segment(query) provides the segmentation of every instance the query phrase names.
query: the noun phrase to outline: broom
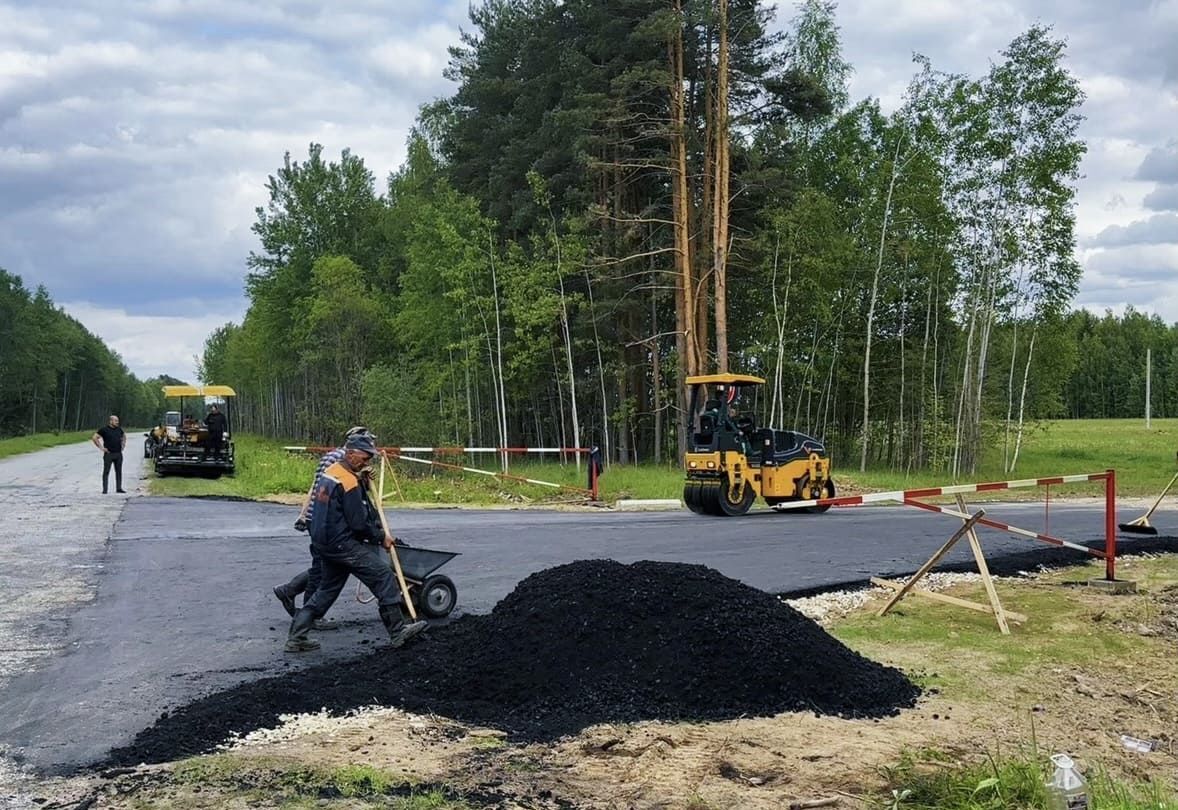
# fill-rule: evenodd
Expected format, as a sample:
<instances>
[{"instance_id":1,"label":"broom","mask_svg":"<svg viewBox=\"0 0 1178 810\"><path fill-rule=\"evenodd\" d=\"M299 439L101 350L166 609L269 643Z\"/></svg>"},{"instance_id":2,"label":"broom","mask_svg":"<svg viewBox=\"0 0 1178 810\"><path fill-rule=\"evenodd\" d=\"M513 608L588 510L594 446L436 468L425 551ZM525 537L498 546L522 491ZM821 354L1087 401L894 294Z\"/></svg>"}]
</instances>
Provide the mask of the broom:
<instances>
[{"instance_id":1,"label":"broom","mask_svg":"<svg viewBox=\"0 0 1178 810\"><path fill-rule=\"evenodd\" d=\"M1158 530L1149 523L1149 518L1178 479L1178 473L1176 473L1154 503L1146 513L1141 517L1128 523L1119 524L1119 529L1124 532L1151 535L1158 535Z\"/></svg>"}]
</instances>

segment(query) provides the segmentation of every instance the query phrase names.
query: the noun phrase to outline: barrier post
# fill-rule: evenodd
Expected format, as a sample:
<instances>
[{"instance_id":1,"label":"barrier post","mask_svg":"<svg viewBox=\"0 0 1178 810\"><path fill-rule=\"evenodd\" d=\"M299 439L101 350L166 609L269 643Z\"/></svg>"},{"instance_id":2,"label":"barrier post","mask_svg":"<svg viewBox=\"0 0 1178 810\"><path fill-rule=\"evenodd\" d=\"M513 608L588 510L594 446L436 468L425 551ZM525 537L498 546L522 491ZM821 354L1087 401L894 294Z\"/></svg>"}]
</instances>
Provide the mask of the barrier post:
<instances>
[{"instance_id":1,"label":"barrier post","mask_svg":"<svg viewBox=\"0 0 1178 810\"><path fill-rule=\"evenodd\" d=\"M599 501L598 482L601 466L601 457L599 448L595 446L590 450L588 462L589 488L591 495L591 499L594 501Z\"/></svg>"},{"instance_id":2,"label":"barrier post","mask_svg":"<svg viewBox=\"0 0 1178 810\"><path fill-rule=\"evenodd\" d=\"M1116 478L1114 469L1108 469L1106 473L1105 486L1105 496L1106 518L1105 535L1106 581L1115 581L1116 541Z\"/></svg>"}]
</instances>

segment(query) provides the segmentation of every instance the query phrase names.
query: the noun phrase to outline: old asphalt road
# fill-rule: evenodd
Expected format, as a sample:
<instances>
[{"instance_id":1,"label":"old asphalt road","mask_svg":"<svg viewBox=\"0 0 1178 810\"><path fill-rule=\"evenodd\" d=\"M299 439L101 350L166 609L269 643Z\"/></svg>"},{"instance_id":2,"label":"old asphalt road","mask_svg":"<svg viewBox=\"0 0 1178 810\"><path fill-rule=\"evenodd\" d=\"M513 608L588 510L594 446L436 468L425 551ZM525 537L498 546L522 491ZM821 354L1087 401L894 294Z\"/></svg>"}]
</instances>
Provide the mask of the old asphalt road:
<instances>
[{"instance_id":1,"label":"old asphalt road","mask_svg":"<svg viewBox=\"0 0 1178 810\"><path fill-rule=\"evenodd\" d=\"M110 476L110 495L101 493L102 454L89 442L53 448L0 460L0 497L3 503L3 518L0 522L0 703L0 725L6 725L26 699L11 690L11 681L26 673L50 665L58 656L68 658L77 645L77 628L70 626L80 607L92 601L106 561L110 532L127 501L140 487L142 447L133 433L128 435L128 451L125 457L123 486L129 494L116 494L114 471Z\"/></svg>"},{"instance_id":2,"label":"old asphalt road","mask_svg":"<svg viewBox=\"0 0 1178 810\"><path fill-rule=\"evenodd\" d=\"M118 502L92 494L93 459L77 447L23 457L0 467L1 485L28 506L27 520L6 526L0 600L7 606L13 598L33 600L18 622L20 639L6 637L0 656L26 655L19 650L37 648L49 657L8 665L8 671L31 669L9 680L0 696L0 745L31 767L53 770L96 761L113 745L124 743L168 708L235 683L361 652L383 641L374 606L357 604L352 582L331 613L341 628L320 634L323 650L297 657L280 652L288 621L269 589L306 565L306 537L292 530L295 507L215 500L132 497L103 545ZM686 512L648 513L441 510L389 512L394 532L412 544L463 553L444 569L458 584L461 610L486 612L528 573L580 558L609 557L625 562L647 559L701 563L759 588L777 592L820 587L915 569L955 528L954 519L900 508L854 508L819 516L758 514L739 520L697 517ZM1052 506L1050 531L1068 538L1092 540L1101 536L1102 508L1096 503ZM983 540L993 561L1017 567L1035 562L1016 556L1040 544L984 530ZM993 517L1033 529L1043 528L1042 505L987 506ZM80 467L88 473L38 489L30 471ZM100 527L95 536L79 543L79 529Z\"/></svg>"}]
</instances>

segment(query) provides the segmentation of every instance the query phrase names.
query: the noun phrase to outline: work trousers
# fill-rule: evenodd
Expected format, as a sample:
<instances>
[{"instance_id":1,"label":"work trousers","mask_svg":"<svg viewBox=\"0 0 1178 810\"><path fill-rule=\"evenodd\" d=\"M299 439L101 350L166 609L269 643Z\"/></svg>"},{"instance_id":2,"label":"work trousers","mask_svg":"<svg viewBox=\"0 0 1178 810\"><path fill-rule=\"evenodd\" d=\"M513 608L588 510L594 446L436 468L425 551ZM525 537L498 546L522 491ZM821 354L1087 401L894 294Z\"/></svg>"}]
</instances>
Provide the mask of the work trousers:
<instances>
[{"instance_id":1,"label":"work trousers","mask_svg":"<svg viewBox=\"0 0 1178 810\"><path fill-rule=\"evenodd\" d=\"M392 608L400 605L402 598L386 551L380 546L348 539L332 546L316 546L322 570L321 579L309 603L304 603L304 609L311 608L316 618L321 618L336 600L344 587L349 575L353 575L371 591L381 608Z\"/></svg>"},{"instance_id":2,"label":"work trousers","mask_svg":"<svg viewBox=\"0 0 1178 810\"><path fill-rule=\"evenodd\" d=\"M312 561L310 568L299 573L283 586L288 594L293 597L303 593L303 607L307 606L319 586L322 576L322 562L314 544L309 546Z\"/></svg>"},{"instance_id":3,"label":"work trousers","mask_svg":"<svg viewBox=\"0 0 1178 810\"><path fill-rule=\"evenodd\" d=\"M207 436L202 454L202 459L206 459L212 451L213 457L218 457L222 454L223 442L223 434L210 432Z\"/></svg>"},{"instance_id":4,"label":"work trousers","mask_svg":"<svg viewBox=\"0 0 1178 810\"><path fill-rule=\"evenodd\" d=\"M103 473L102 477L103 493L108 493L108 483L110 471L113 465L115 471L116 483L116 490L122 490L122 463L123 457L121 452L116 452L104 451L103 458Z\"/></svg>"},{"instance_id":5,"label":"work trousers","mask_svg":"<svg viewBox=\"0 0 1178 810\"><path fill-rule=\"evenodd\" d=\"M323 569L322 560L316 546L312 543L309 547L311 558L311 565L307 573L308 578L304 598L303 604L305 607L321 585Z\"/></svg>"}]
</instances>

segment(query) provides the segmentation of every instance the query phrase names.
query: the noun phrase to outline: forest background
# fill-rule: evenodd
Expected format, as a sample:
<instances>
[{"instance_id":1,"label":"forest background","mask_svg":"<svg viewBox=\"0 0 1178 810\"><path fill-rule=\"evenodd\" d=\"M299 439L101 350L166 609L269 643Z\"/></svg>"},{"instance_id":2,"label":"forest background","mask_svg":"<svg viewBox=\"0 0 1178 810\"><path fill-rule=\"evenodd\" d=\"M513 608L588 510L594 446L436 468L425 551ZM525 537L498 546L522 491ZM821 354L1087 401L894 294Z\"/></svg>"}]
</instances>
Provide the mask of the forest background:
<instances>
[{"instance_id":1,"label":"forest background","mask_svg":"<svg viewBox=\"0 0 1178 810\"><path fill-rule=\"evenodd\" d=\"M478 7L448 70L457 92L422 108L401 169L379 183L358 154L326 155L313 143L305 156L284 156L253 226L261 247L247 258L247 316L211 334L201 362L201 378L236 387L238 428L269 436L331 443L349 424L368 422L387 444L598 446L615 462L665 462L683 450L684 376L724 370L762 375L769 381L755 405L759 421L819 435L854 466L969 474L989 451L1013 471L1028 427L1043 418L1139 417L1145 403L1145 350L1152 354L1151 410L1155 417L1178 416L1178 327L1133 311L1099 316L1071 307L1081 271L1075 259L1074 198L1085 144L1077 136L1084 94L1066 67L1066 44L1043 25L1029 28L994 58L985 76L949 75L918 55L902 105L886 114L877 99L850 100L834 4L807 0L782 34L769 34L771 6L754 0L499 0ZM92 335L13 275L0 274L0 433L91 427L112 410L144 425L160 412L159 379L141 383Z\"/></svg>"}]
</instances>

